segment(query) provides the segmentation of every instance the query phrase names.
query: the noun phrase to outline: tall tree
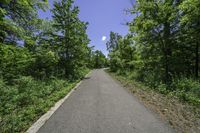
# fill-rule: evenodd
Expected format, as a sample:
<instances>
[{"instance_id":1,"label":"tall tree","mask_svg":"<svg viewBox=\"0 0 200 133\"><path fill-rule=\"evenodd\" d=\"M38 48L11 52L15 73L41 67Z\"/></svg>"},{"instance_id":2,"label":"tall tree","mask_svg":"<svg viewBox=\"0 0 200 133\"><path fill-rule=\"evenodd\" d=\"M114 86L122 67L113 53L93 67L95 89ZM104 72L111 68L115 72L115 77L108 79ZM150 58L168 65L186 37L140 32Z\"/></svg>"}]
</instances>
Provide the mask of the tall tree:
<instances>
[{"instance_id":1,"label":"tall tree","mask_svg":"<svg viewBox=\"0 0 200 133\"><path fill-rule=\"evenodd\" d=\"M179 6L180 9L182 13L181 14L181 19L182 29L183 27L186 35L185 36L185 37L190 40L191 44L193 44L194 44L193 53L195 53L195 59L194 57L195 63L195 75L197 79L199 76L199 63L200 63L199 59L200 39L199 40L200 32L200 1L198 0L184 0ZM193 45L189 45L191 46Z\"/></svg>"},{"instance_id":2,"label":"tall tree","mask_svg":"<svg viewBox=\"0 0 200 133\"><path fill-rule=\"evenodd\" d=\"M54 2L54 7L52 10L54 23L53 26L56 30L56 36L55 36L57 43L58 48L57 50L60 57L60 65L64 70L65 76L68 77L73 76L78 67L81 67L85 65L84 58L88 51L88 49L87 45L89 42L89 40L86 33L87 25L89 23L82 22L78 17L79 10L77 6L73 6L73 0L62 0L59 2Z\"/></svg>"},{"instance_id":3,"label":"tall tree","mask_svg":"<svg viewBox=\"0 0 200 133\"><path fill-rule=\"evenodd\" d=\"M161 59L162 67L160 68L164 68L165 72L163 79L164 79L165 83L169 84L171 81L172 75L174 72L171 65L172 64L173 48L175 41L173 38L176 38L178 21L177 20L177 5L176 7L177 2L173 0L156 1L138 0L134 8L133 13L138 14L135 19L131 22L130 26L130 30L137 35L137 38L138 42L146 47L149 47L149 50L152 50L156 48L159 53L160 51L161 57L156 57Z\"/></svg>"}]
</instances>

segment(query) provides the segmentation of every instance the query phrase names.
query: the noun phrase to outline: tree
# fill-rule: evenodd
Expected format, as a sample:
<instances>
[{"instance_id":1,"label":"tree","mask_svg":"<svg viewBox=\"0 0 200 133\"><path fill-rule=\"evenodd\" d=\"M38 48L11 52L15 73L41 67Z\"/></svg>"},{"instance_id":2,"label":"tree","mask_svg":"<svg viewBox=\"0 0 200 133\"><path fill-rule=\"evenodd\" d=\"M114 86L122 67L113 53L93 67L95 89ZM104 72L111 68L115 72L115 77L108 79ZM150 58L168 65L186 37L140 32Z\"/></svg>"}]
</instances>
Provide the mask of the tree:
<instances>
[{"instance_id":1,"label":"tree","mask_svg":"<svg viewBox=\"0 0 200 133\"><path fill-rule=\"evenodd\" d=\"M106 44L108 52L109 50L109 55L108 55L110 62L110 64L109 65L112 71L117 71L117 69L119 65L119 60L117 59L119 59L118 55L119 57L118 47L119 49L118 45L119 47L119 40L123 37L117 33L111 32L110 33L110 39Z\"/></svg>"},{"instance_id":2,"label":"tree","mask_svg":"<svg viewBox=\"0 0 200 133\"><path fill-rule=\"evenodd\" d=\"M111 31L110 34L110 40L106 43L107 49L109 52L113 51L117 49L118 49L119 38L120 39L123 37L121 36L117 33L115 33Z\"/></svg>"},{"instance_id":3,"label":"tree","mask_svg":"<svg viewBox=\"0 0 200 133\"><path fill-rule=\"evenodd\" d=\"M0 3L0 9L2 13L3 11L3 21L1 21L1 26L2 28L1 33L3 33L1 36L1 42L7 42L11 44L15 44L16 45L18 41L25 41L25 43L31 39L34 40L32 38L37 30L37 27L40 22L40 18L39 20L37 16L37 10L39 9L43 9L44 11L47 7L47 0L4 0L4 1Z\"/></svg>"},{"instance_id":4,"label":"tree","mask_svg":"<svg viewBox=\"0 0 200 133\"><path fill-rule=\"evenodd\" d=\"M107 47L109 48L109 56L108 54L110 61L110 67L112 71L120 71L120 73L123 73L128 70L129 71L131 71L134 67L134 61L133 61L135 58L135 50L136 50L133 39L132 35L129 34L124 37L123 37L116 33L111 32L110 35L110 39L107 43Z\"/></svg>"},{"instance_id":5,"label":"tree","mask_svg":"<svg viewBox=\"0 0 200 133\"><path fill-rule=\"evenodd\" d=\"M137 41L142 45L143 45L151 51L155 49L156 48L160 56L161 57L157 56L152 57L152 58L156 57L158 59L162 59L158 62L162 63L162 67L156 69L160 69L164 68L165 72L163 79L164 80L166 84L171 84L170 83L172 79L172 74L174 73L173 66L171 66L173 58L173 48L175 44L175 40L172 38L176 38L178 21L177 20L177 6L178 2L173 0L165 1L155 1L139 0L141 1L137 1L137 3L134 8L133 13L139 14L130 24L130 30L137 35Z\"/></svg>"},{"instance_id":6,"label":"tree","mask_svg":"<svg viewBox=\"0 0 200 133\"><path fill-rule=\"evenodd\" d=\"M191 43L195 45L193 50L195 54L195 77L198 78L199 76L199 50L199 45L200 39L199 41L200 31L200 19L199 21L200 15L200 1L198 0L185 0L179 5L179 9L180 9L182 13L181 15L181 19L182 29L183 27L185 32L186 31L185 35L186 34L188 34L184 37L186 37L191 40L192 40Z\"/></svg>"},{"instance_id":7,"label":"tree","mask_svg":"<svg viewBox=\"0 0 200 133\"><path fill-rule=\"evenodd\" d=\"M106 65L107 61L105 60L107 60L105 56L101 51L97 50L95 51L93 57L94 55L93 59L94 59L93 65L94 63L94 68L101 68L106 67Z\"/></svg>"},{"instance_id":8,"label":"tree","mask_svg":"<svg viewBox=\"0 0 200 133\"><path fill-rule=\"evenodd\" d=\"M32 64L34 63L34 55L33 57L34 52L32 48L31 50L32 45L36 45L36 33L38 29L39 29L38 24L40 21L37 16L37 10L40 9L45 9L46 7L47 1L36 0L17 0L19 1L13 0L4 0L0 2L0 46L1 44L0 51L0 55L1 59L0 64L1 70L0 75L5 81L10 83L17 78L21 76L24 76L29 74L28 69L30 69ZM11 46L6 46L8 45L13 45Z\"/></svg>"},{"instance_id":9,"label":"tree","mask_svg":"<svg viewBox=\"0 0 200 133\"><path fill-rule=\"evenodd\" d=\"M74 6L73 5L73 0L61 0L61 2L54 2L54 9L52 10L54 23L53 26L56 30L56 33L55 38L57 42L57 51L60 58L59 67L61 67L61 69L64 69L65 77L73 77L78 68L83 67L85 67L85 56L88 52L88 48L87 44L89 43L89 40L86 34L87 25L88 23L83 22L79 20L78 15L79 11L78 7Z\"/></svg>"}]
</instances>

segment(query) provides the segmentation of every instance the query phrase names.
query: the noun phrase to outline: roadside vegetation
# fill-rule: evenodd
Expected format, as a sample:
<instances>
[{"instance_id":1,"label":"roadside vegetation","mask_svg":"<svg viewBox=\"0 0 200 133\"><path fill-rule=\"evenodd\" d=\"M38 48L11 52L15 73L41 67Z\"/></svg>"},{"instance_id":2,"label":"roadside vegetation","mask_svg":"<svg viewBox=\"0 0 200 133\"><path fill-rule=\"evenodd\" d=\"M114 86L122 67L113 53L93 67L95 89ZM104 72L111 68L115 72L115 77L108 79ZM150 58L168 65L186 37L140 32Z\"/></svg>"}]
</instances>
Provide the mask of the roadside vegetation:
<instances>
[{"instance_id":1,"label":"roadside vegetation","mask_svg":"<svg viewBox=\"0 0 200 133\"><path fill-rule=\"evenodd\" d=\"M200 124L199 125L200 118L199 114L200 102L200 80L199 75L200 57L199 59L200 51L200 42L199 38L200 34L200 0L183 0L179 1L173 0L156 1L138 0L128 12L134 16L132 21L127 24L129 28L129 33L123 37L119 33L110 32L110 39L107 43L107 48L109 52L108 56L110 69L108 70L120 80L123 79L123 84L128 82L134 82L133 86L137 84L143 85L138 88L149 88L146 90L152 90L147 93L141 97L146 97L149 101L162 104L158 99L154 97L156 100L151 101L154 94L159 93L159 96L168 97L164 99L169 102L174 98L179 100L180 104L189 108L192 107L193 109L186 111L191 116L191 119L185 115L182 106L176 106L177 104L172 104L172 110L181 110L182 112L174 112L174 115L170 114L175 118L181 116L183 121L187 119L194 124L188 124L189 126L180 126L182 122L179 123L179 129L183 132L196 132L189 128L195 127L199 132ZM176 120L171 122L177 124ZM157 92L151 95L151 92ZM159 109L161 107L155 106ZM186 121L184 125L187 125Z\"/></svg>"},{"instance_id":2,"label":"roadside vegetation","mask_svg":"<svg viewBox=\"0 0 200 133\"><path fill-rule=\"evenodd\" d=\"M38 16L38 11L43 10L44 11L48 9L48 0L4 0L0 2L0 133L17 132L25 132L30 125L35 121L60 99L66 95L84 75L88 73L91 68L100 68L106 66L106 57L99 51L94 51L93 48L88 46L90 41L86 33L88 23L80 20L78 16L79 12L79 8L73 5L73 0L67 0L55 1L53 9L51 11L53 15L52 20L44 19L40 19Z\"/></svg>"},{"instance_id":3,"label":"roadside vegetation","mask_svg":"<svg viewBox=\"0 0 200 133\"><path fill-rule=\"evenodd\" d=\"M110 39L107 43L107 47L109 54L110 71L111 71L142 83L147 86L164 94L168 94L169 93L176 96L181 100L197 106L200 106L200 83L199 72L200 60L199 56L200 52L199 48L200 42L199 38L200 34L200 22L198 18L200 18L200 0L188 0L176 1L172 0L166 1L155 1L139 0L134 4L132 9L129 10L131 14L136 16L132 21L128 23L130 33L123 37L117 33L111 32L110 35Z\"/></svg>"},{"instance_id":4,"label":"roadside vegetation","mask_svg":"<svg viewBox=\"0 0 200 133\"><path fill-rule=\"evenodd\" d=\"M75 81L72 82L64 80L58 79L50 79L43 81L38 81L34 79L31 77L20 77L14 85L10 86L7 85L1 81L1 86L0 84L1 90L0 89L1 97L1 101L0 105L1 119L0 131L5 133L10 132L25 132L26 129L30 127L33 123L35 121L42 115L49 110L49 108L53 106L57 101L65 96L75 85L78 81L79 80Z\"/></svg>"}]
</instances>

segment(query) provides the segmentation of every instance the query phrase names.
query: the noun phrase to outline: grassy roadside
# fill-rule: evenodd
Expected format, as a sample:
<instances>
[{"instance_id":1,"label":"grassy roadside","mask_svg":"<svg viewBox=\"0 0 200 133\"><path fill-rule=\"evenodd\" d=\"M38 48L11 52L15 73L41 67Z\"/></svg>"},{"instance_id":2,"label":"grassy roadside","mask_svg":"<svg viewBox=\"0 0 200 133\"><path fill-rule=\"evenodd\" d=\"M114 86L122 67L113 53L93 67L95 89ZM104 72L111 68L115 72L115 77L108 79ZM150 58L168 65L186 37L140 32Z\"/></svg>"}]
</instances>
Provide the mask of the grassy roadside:
<instances>
[{"instance_id":1,"label":"grassy roadside","mask_svg":"<svg viewBox=\"0 0 200 133\"><path fill-rule=\"evenodd\" d=\"M15 132L24 132L38 119L45 113L59 100L68 94L73 87L74 89L75 85L81 80L70 81L59 79L51 79L43 81L34 80L33 78L29 77L20 77L22 78L17 80L15 86L9 86L5 85L2 81L0 84L0 132L2 133ZM87 70L83 72L83 75L85 75L90 71L88 70Z\"/></svg>"},{"instance_id":2,"label":"grassy roadside","mask_svg":"<svg viewBox=\"0 0 200 133\"><path fill-rule=\"evenodd\" d=\"M109 72L107 69L106 72L110 74L112 77L118 81L126 88L143 103L146 107L159 114L160 118L165 120L169 122L169 124L179 132L187 133L191 132L192 133L196 133L200 132L200 110L199 106L189 104L189 103L181 101L180 100L179 98L169 93L170 94L163 94L156 90L153 90L133 80L129 79L126 77L121 75L117 75L116 73Z\"/></svg>"}]
</instances>

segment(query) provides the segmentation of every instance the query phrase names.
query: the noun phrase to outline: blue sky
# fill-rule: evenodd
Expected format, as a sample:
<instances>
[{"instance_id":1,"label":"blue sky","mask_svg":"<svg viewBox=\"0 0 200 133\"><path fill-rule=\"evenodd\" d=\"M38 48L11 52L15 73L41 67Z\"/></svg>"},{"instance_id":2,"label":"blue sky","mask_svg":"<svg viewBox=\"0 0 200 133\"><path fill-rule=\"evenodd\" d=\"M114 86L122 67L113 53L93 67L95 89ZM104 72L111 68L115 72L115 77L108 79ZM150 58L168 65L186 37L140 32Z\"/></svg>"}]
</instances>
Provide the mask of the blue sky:
<instances>
[{"instance_id":1,"label":"blue sky","mask_svg":"<svg viewBox=\"0 0 200 133\"><path fill-rule=\"evenodd\" d=\"M90 46L94 45L96 49L101 50L106 56L108 52L107 52L106 48L106 43L109 39L109 35L110 31L113 31L118 33L122 35L126 35L128 32L128 27L124 24L129 21L131 20L132 16L126 14L124 10L131 7L131 0L75 0L75 5L79 7L80 10L79 17L82 21L89 22L87 33L91 41ZM48 9L46 12L40 11L39 12L39 16L42 18L47 18L51 19L51 13ZM54 7L53 6L53 1L56 1L54 0L49 0L50 8Z\"/></svg>"}]
</instances>

